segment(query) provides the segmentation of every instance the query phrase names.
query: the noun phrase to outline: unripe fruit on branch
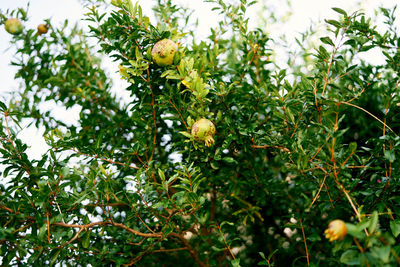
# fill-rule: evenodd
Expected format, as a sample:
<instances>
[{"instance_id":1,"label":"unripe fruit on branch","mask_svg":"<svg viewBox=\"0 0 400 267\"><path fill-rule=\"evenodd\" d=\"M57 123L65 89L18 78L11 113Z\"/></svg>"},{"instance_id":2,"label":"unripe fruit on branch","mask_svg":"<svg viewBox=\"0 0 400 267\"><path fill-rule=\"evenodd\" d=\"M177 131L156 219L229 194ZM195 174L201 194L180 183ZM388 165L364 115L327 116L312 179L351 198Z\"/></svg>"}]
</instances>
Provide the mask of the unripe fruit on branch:
<instances>
[{"instance_id":1,"label":"unripe fruit on branch","mask_svg":"<svg viewBox=\"0 0 400 267\"><path fill-rule=\"evenodd\" d=\"M174 55L178 49L176 43L171 40L167 39L163 39L155 44L151 52L152 57L155 63L160 66L167 66L172 64L174 59Z\"/></svg>"},{"instance_id":2,"label":"unripe fruit on branch","mask_svg":"<svg viewBox=\"0 0 400 267\"><path fill-rule=\"evenodd\" d=\"M191 133L195 140L205 142L206 147L207 146L211 146L215 142L213 138L215 134L216 130L214 125L210 120L202 118L194 123L192 127Z\"/></svg>"},{"instance_id":3,"label":"unripe fruit on branch","mask_svg":"<svg viewBox=\"0 0 400 267\"><path fill-rule=\"evenodd\" d=\"M40 24L39 26L38 24L37 31L38 35L46 34L48 32L48 28L46 24Z\"/></svg>"},{"instance_id":4,"label":"unripe fruit on branch","mask_svg":"<svg viewBox=\"0 0 400 267\"><path fill-rule=\"evenodd\" d=\"M335 240L342 240L347 234L347 228L345 223L341 220L334 220L330 222L328 226L328 229L325 230L325 235L327 239L331 242Z\"/></svg>"},{"instance_id":5,"label":"unripe fruit on branch","mask_svg":"<svg viewBox=\"0 0 400 267\"><path fill-rule=\"evenodd\" d=\"M23 29L23 26L19 19L15 18L11 18L7 20L6 19L5 26L5 30L9 33L15 35L17 35L21 33Z\"/></svg>"},{"instance_id":6,"label":"unripe fruit on branch","mask_svg":"<svg viewBox=\"0 0 400 267\"><path fill-rule=\"evenodd\" d=\"M120 0L112 0L111 3L113 5L117 7L120 7L122 5L122 1Z\"/></svg>"}]
</instances>

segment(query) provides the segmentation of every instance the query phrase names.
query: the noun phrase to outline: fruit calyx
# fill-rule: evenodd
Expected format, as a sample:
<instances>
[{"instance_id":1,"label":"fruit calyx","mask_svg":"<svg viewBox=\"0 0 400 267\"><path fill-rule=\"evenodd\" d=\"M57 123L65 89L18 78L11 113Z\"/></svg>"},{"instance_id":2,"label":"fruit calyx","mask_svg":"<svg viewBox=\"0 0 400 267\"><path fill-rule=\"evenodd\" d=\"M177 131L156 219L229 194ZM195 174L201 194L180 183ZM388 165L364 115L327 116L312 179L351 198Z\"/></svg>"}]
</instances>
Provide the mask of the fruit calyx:
<instances>
[{"instance_id":1,"label":"fruit calyx","mask_svg":"<svg viewBox=\"0 0 400 267\"><path fill-rule=\"evenodd\" d=\"M175 54L178 49L178 47L176 43L171 40L167 39L163 39L155 44L151 52L152 57L155 63L160 66L167 66L172 64L174 59Z\"/></svg>"},{"instance_id":2,"label":"fruit calyx","mask_svg":"<svg viewBox=\"0 0 400 267\"><path fill-rule=\"evenodd\" d=\"M214 125L210 120L203 118L195 122L192 127L191 133L195 140L204 142L206 146L210 146L214 144L215 142L213 138L215 134L216 130Z\"/></svg>"}]
</instances>

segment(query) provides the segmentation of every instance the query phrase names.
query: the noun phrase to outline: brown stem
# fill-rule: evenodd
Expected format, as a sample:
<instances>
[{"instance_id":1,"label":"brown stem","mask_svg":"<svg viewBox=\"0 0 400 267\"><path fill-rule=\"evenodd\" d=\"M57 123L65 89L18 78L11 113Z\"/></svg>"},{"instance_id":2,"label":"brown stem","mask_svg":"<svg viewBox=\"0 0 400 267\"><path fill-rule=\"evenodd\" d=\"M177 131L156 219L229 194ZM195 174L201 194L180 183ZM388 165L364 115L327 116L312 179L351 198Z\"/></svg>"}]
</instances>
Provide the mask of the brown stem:
<instances>
[{"instance_id":1,"label":"brown stem","mask_svg":"<svg viewBox=\"0 0 400 267\"><path fill-rule=\"evenodd\" d=\"M300 220L299 220L302 232L304 243L306 255L307 262L307 266L311 265L310 264L309 255L307 245L306 238L302 222L301 218Z\"/></svg>"},{"instance_id":2,"label":"brown stem","mask_svg":"<svg viewBox=\"0 0 400 267\"><path fill-rule=\"evenodd\" d=\"M178 238L184 244L188 251L196 262L198 266L203 267L208 267L209 265L204 263L199 259L198 254L192 247L189 242L185 239L183 235L175 233L171 233L170 235Z\"/></svg>"},{"instance_id":3,"label":"brown stem","mask_svg":"<svg viewBox=\"0 0 400 267\"><path fill-rule=\"evenodd\" d=\"M91 228L95 226L99 226L110 225L124 229L129 232L134 234L135 235L145 237L162 237L163 233L143 233L130 228L120 223L113 222L109 221L105 221L101 222L95 222L88 224L83 225L75 224L68 224L61 222L52 223L51 225L64 227L73 228L86 229Z\"/></svg>"},{"instance_id":4,"label":"brown stem","mask_svg":"<svg viewBox=\"0 0 400 267\"><path fill-rule=\"evenodd\" d=\"M284 147L279 146L263 145L253 145L250 147L256 148L260 148L264 149L269 148L273 148L280 149L286 152L290 153L290 150Z\"/></svg>"},{"instance_id":5,"label":"brown stem","mask_svg":"<svg viewBox=\"0 0 400 267\"><path fill-rule=\"evenodd\" d=\"M182 248L166 249L153 250L152 253L158 253L163 252L165 253L179 251L186 250L189 248L185 247L180 247Z\"/></svg>"}]
</instances>

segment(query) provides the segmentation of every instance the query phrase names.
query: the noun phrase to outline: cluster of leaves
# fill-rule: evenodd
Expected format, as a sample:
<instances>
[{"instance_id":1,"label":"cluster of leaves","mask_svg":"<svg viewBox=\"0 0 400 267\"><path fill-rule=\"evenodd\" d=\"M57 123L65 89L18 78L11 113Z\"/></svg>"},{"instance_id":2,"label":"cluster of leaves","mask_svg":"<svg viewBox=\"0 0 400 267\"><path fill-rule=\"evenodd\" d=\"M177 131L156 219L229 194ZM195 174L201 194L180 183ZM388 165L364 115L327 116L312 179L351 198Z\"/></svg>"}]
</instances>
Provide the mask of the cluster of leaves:
<instances>
[{"instance_id":1,"label":"cluster of leaves","mask_svg":"<svg viewBox=\"0 0 400 267\"><path fill-rule=\"evenodd\" d=\"M163 265L198 266L311 265L334 266L338 264L380 266L399 264L400 203L398 194L400 171L400 142L399 45L392 10L379 9L386 18L386 32L382 33L361 13L348 14L337 7L339 20L326 20L329 35L320 39L322 43L315 52L309 72L298 66L282 70L271 59L273 41L260 29L249 30L246 9L256 2L243 0L236 6L220 0L209 0L223 19L206 40L197 40L193 31L187 30L189 11L176 6L170 0L160 1L154 10L160 22L153 25L140 7L127 0L112 0L113 6L105 13L95 6L89 8L86 19L90 26L89 35L67 24L60 28L50 27L48 35L37 35L34 29L27 28L10 43L18 49L12 64L19 68L16 76L22 83L22 89L6 104L0 102L0 153L3 179L0 185L0 239L2 264L54 264L159 266ZM28 146L18 138L19 122L27 120L46 131L44 137L50 148L41 160L31 160L26 153ZM101 56L108 56L118 63L121 77L129 82L130 103L124 104L112 93L112 83L100 66ZM178 42L179 49L171 66L160 67L152 62L151 49L156 42L165 38ZM211 148L196 142L190 134L191 125L200 118L207 118L216 125L215 143ZM67 109L79 108L79 120L73 126L41 110L40 104L53 101ZM333 245L322 237L327 224L335 218L348 222L349 236ZM385 65L372 65L359 56L372 49L380 51L386 58ZM23 10L2 15L2 22L13 14L26 22L27 16ZM99 47L89 47L89 36L99 42Z\"/></svg>"}]
</instances>

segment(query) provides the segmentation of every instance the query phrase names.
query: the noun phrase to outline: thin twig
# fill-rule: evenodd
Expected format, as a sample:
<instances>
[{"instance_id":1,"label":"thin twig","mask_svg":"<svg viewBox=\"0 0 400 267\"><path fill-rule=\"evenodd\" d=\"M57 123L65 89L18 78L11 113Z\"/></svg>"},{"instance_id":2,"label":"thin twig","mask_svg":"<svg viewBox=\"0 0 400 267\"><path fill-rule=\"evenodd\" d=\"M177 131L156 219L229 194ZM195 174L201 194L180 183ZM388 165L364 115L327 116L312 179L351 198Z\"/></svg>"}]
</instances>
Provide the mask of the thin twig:
<instances>
[{"instance_id":1,"label":"thin twig","mask_svg":"<svg viewBox=\"0 0 400 267\"><path fill-rule=\"evenodd\" d=\"M88 224L83 225L75 224L68 224L61 222L56 222L51 224L51 225L64 227L73 228L87 229L95 226L99 226L110 225L115 226L121 228L138 236L147 237L162 237L163 233L143 233L130 228L120 223L117 223L109 221L102 221L100 222L95 222Z\"/></svg>"},{"instance_id":2,"label":"thin twig","mask_svg":"<svg viewBox=\"0 0 400 267\"><path fill-rule=\"evenodd\" d=\"M286 152L290 153L290 150L284 147L279 146L263 145L253 145L250 147L255 148L259 148L263 149L270 148L280 149Z\"/></svg>"},{"instance_id":3,"label":"thin twig","mask_svg":"<svg viewBox=\"0 0 400 267\"><path fill-rule=\"evenodd\" d=\"M189 249L186 247L180 247L182 248L169 249L165 249L153 250L152 253L156 253L163 252L165 253L178 251L187 250Z\"/></svg>"},{"instance_id":4,"label":"thin twig","mask_svg":"<svg viewBox=\"0 0 400 267\"><path fill-rule=\"evenodd\" d=\"M325 173L325 175L321 185L318 191L311 204L309 208L310 210L311 208L316 200L317 200L321 191L323 186L325 185L325 181L327 177L327 173Z\"/></svg>"},{"instance_id":5,"label":"thin twig","mask_svg":"<svg viewBox=\"0 0 400 267\"><path fill-rule=\"evenodd\" d=\"M299 220L302 232L304 243L306 253L307 265L308 266L310 265L309 256L308 250L307 246L305 233L304 230L302 223L302 221L300 218Z\"/></svg>"},{"instance_id":6,"label":"thin twig","mask_svg":"<svg viewBox=\"0 0 400 267\"><path fill-rule=\"evenodd\" d=\"M397 136L398 136L389 126L377 117L368 111L363 108L353 104L347 102L341 101L343 102L339 102L339 104L343 104L351 106L359 109L363 111L369 115L371 116L382 124L386 127Z\"/></svg>"}]
</instances>

